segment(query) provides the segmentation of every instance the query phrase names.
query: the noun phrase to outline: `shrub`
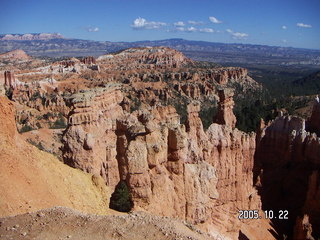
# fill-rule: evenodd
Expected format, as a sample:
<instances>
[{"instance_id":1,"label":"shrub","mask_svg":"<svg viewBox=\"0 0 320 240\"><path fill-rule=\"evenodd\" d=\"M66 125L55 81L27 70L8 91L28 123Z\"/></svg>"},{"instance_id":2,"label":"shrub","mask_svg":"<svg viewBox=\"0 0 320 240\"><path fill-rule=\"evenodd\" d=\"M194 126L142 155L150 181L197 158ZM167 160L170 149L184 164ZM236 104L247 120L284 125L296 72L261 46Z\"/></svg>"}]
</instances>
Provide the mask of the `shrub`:
<instances>
[{"instance_id":1,"label":"shrub","mask_svg":"<svg viewBox=\"0 0 320 240\"><path fill-rule=\"evenodd\" d=\"M117 185L114 192L111 197L109 207L112 209L122 212L129 212L131 209L133 205L131 200L130 195L129 189L125 181L120 181Z\"/></svg>"},{"instance_id":2,"label":"shrub","mask_svg":"<svg viewBox=\"0 0 320 240\"><path fill-rule=\"evenodd\" d=\"M10 87L11 88L7 88L5 92L5 94L11 101L12 99L13 93L13 89Z\"/></svg>"},{"instance_id":3,"label":"shrub","mask_svg":"<svg viewBox=\"0 0 320 240\"><path fill-rule=\"evenodd\" d=\"M44 151L45 151L45 149L41 142L37 143L33 141L28 139L27 141L31 144L39 149L39 150Z\"/></svg>"},{"instance_id":4,"label":"shrub","mask_svg":"<svg viewBox=\"0 0 320 240\"><path fill-rule=\"evenodd\" d=\"M180 123L182 123L182 124L186 122L188 114L187 111L187 102L175 102L174 105L175 108L177 113L180 117Z\"/></svg>"},{"instance_id":5,"label":"shrub","mask_svg":"<svg viewBox=\"0 0 320 240\"><path fill-rule=\"evenodd\" d=\"M139 110L139 109L141 106L141 101L137 98L134 97L132 100L131 104L130 105L130 111L131 113L137 110Z\"/></svg>"},{"instance_id":6,"label":"shrub","mask_svg":"<svg viewBox=\"0 0 320 240\"><path fill-rule=\"evenodd\" d=\"M212 124L214 116L217 114L217 105L215 104L212 105L206 108L201 108L200 113L199 111L199 116L202 122L203 126L205 130Z\"/></svg>"},{"instance_id":7,"label":"shrub","mask_svg":"<svg viewBox=\"0 0 320 240\"><path fill-rule=\"evenodd\" d=\"M24 125L19 131L19 133L22 133L34 130L31 126L27 125Z\"/></svg>"},{"instance_id":8,"label":"shrub","mask_svg":"<svg viewBox=\"0 0 320 240\"><path fill-rule=\"evenodd\" d=\"M65 129L67 126L62 116L60 116L59 119L56 120L50 128L53 129Z\"/></svg>"},{"instance_id":9,"label":"shrub","mask_svg":"<svg viewBox=\"0 0 320 240\"><path fill-rule=\"evenodd\" d=\"M36 92L32 95L30 99L31 101L35 101L36 99L41 98L40 92L36 91L38 92Z\"/></svg>"}]
</instances>

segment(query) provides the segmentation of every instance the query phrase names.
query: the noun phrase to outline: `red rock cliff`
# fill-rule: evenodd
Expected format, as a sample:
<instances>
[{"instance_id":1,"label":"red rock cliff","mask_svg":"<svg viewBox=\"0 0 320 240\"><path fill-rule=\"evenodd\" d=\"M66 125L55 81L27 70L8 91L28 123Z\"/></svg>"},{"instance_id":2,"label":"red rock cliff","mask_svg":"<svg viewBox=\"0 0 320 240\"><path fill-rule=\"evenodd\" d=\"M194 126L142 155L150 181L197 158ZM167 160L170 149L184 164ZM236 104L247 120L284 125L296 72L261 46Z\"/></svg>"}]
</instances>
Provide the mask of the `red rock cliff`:
<instances>
[{"instance_id":1,"label":"red rock cliff","mask_svg":"<svg viewBox=\"0 0 320 240\"><path fill-rule=\"evenodd\" d=\"M253 159L255 148L255 135L244 133L227 125L212 124L206 133L203 129L202 123L198 115L200 109L197 103L188 106L188 119L186 125L181 125L179 116L173 107L169 106L165 107L161 106L147 107L129 114L123 114L118 105L121 99L117 94L117 90L110 90L100 95L94 94L92 98L81 97L79 102L74 100L74 109L69 119L69 126L64 136L65 150L64 158L68 164L92 173L100 173L108 185L114 188L119 180L125 180L130 188L131 196L135 209L143 209L155 214L182 218L201 226L214 235L220 233L233 239L241 233L257 239L261 238L272 239L272 235L261 225L268 225L267 221L258 221L248 224L237 219L239 209L261 209L260 199L253 186L252 178ZM253 229L260 226L262 230L258 233Z\"/></svg>"},{"instance_id":2,"label":"red rock cliff","mask_svg":"<svg viewBox=\"0 0 320 240\"><path fill-rule=\"evenodd\" d=\"M234 102L232 96L233 98L233 92L229 89L220 89L219 91L218 89L219 98L220 100L218 106L218 110L217 114L214 119L214 122L220 124L224 124L230 126L231 128L235 128L236 122L236 118L233 112Z\"/></svg>"},{"instance_id":3,"label":"red rock cliff","mask_svg":"<svg viewBox=\"0 0 320 240\"><path fill-rule=\"evenodd\" d=\"M273 221L279 233L283 233L290 237L293 237L293 228L298 217L302 218L303 214L309 215L309 221L312 226L320 226L320 186L319 182L320 152L320 141L316 134L305 131L305 122L302 118L290 117L279 117L261 131L261 136L258 140L258 145L255 157L256 179L259 179L261 185L260 192L264 209L271 209L278 214L279 210L289 210L289 219L285 221L273 219ZM315 236L319 236L319 228L313 228Z\"/></svg>"},{"instance_id":4,"label":"red rock cliff","mask_svg":"<svg viewBox=\"0 0 320 240\"><path fill-rule=\"evenodd\" d=\"M121 118L122 113L122 109L119 104L122 100L122 94L116 86L111 86L106 89L99 89L91 90L76 94L72 96L73 109L69 118L69 125L63 138L64 148L64 158L65 162L72 166L94 174L98 174L102 176L108 185L113 187L118 183L119 179L118 164L116 160L117 151L116 146L117 137L115 132L116 118Z\"/></svg>"}]
</instances>

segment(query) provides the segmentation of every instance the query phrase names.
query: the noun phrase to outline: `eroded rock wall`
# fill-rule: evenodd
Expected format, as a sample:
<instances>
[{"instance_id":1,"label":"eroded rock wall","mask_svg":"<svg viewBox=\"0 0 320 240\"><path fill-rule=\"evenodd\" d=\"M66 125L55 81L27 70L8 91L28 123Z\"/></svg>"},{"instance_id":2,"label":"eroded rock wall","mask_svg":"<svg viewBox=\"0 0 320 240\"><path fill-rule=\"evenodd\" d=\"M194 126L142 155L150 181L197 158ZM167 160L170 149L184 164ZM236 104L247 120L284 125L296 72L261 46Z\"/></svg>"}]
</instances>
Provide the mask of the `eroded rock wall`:
<instances>
[{"instance_id":1,"label":"eroded rock wall","mask_svg":"<svg viewBox=\"0 0 320 240\"><path fill-rule=\"evenodd\" d=\"M315 133L310 133L305 130L305 120L298 117L287 116L278 118L261 131L261 136L258 140L258 145L255 157L255 163L256 167L255 174L255 178L261 185L260 192L264 209L272 209L277 215L279 210L289 210L288 220L273 220L278 231L288 236L292 237L294 224L299 224L298 218L302 219L304 213L310 217L308 221L313 226L320 226L320 187L319 180L320 158L320 141L318 137ZM319 228L314 227L313 232L314 236L319 236ZM295 232L302 232L297 230Z\"/></svg>"},{"instance_id":2,"label":"eroded rock wall","mask_svg":"<svg viewBox=\"0 0 320 240\"><path fill-rule=\"evenodd\" d=\"M180 124L180 117L172 106L146 106L130 114L122 112L118 105L121 100L116 90L109 90L100 95L95 94L91 99L79 95L79 102L74 101L74 109L69 118L69 125L64 136L65 150L65 161L72 166L76 167L91 173L100 173L109 187L114 188L119 180L125 180L130 190L135 210L141 209L156 214L181 218L200 225L208 231L213 228L232 238L238 237L240 229L248 235L252 234L250 227L259 227L262 222L257 222L251 226L237 219L239 209L261 209L260 199L253 185L252 178L253 159L255 148L255 134L246 134L228 125L213 124L205 132L198 114L200 107L199 103L193 103L188 106L188 115L186 124ZM261 232L266 235L266 239L272 239L270 233Z\"/></svg>"},{"instance_id":3,"label":"eroded rock wall","mask_svg":"<svg viewBox=\"0 0 320 240\"><path fill-rule=\"evenodd\" d=\"M64 148L63 153L64 161L68 164L72 166L94 174L98 174L102 176L108 185L113 187L119 182L119 177L118 164L116 160L117 151L116 146L117 137L115 132L116 128L116 118L121 118L122 113L122 109L119 104L122 100L123 96L117 87L111 87L108 89L97 89L73 95L72 104L73 102L73 109L69 118L69 124L63 139Z\"/></svg>"},{"instance_id":4,"label":"eroded rock wall","mask_svg":"<svg viewBox=\"0 0 320 240\"><path fill-rule=\"evenodd\" d=\"M307 121L306 123L306 127L307 131L311 132L315 132L319 137L320 135L320 103L318 95L314 101L314 103L311 116L310 117Z\"/></svg>"}]
</instances>

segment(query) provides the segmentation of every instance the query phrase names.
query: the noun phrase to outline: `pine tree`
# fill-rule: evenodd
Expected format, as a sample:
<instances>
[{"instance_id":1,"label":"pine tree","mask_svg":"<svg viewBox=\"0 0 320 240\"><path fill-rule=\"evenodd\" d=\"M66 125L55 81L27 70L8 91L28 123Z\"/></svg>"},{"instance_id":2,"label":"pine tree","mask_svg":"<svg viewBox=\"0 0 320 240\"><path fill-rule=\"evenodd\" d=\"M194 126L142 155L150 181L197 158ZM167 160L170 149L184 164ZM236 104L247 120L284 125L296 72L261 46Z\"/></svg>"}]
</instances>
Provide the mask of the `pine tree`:
<instances>
[{"instance_id":1,"label":"pine tree","mask_svg":"<svg viewBox=\"0 0 320 240\"><path fill-rule=\"evenodd\" d=\"M130 198L130 194L129 189L125 181L120 181L117 185L114 192L111 197L110 202L110 208L121 212L129 212L131 209L133 204Z\"/></svg>"}]
</instances>

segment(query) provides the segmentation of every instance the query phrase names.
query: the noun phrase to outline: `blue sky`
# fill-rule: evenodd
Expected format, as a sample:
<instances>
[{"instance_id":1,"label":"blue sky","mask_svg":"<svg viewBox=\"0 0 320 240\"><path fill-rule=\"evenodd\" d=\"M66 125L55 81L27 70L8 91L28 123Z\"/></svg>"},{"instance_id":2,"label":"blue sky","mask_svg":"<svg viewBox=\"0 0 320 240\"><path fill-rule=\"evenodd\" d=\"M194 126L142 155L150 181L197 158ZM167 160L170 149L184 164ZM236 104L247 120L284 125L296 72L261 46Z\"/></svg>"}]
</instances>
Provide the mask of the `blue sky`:
<instances>
[{"instance_id":1,"label":"blue sky","mask_svg":"<svg viewBox=\"0 0 320 240\"><path fill-rule=\"evenodd\" d=\"M25 33L58 32L68 38L76 38L103 41L123 41L156 40L171 38L182 38L192 40L198 40L229 43L245 43L320 49L320 0L186 0L182 1L166 0L58 0L51 1L42 0L0 0L0 33Z\"/></svg>"}]
</instances>

